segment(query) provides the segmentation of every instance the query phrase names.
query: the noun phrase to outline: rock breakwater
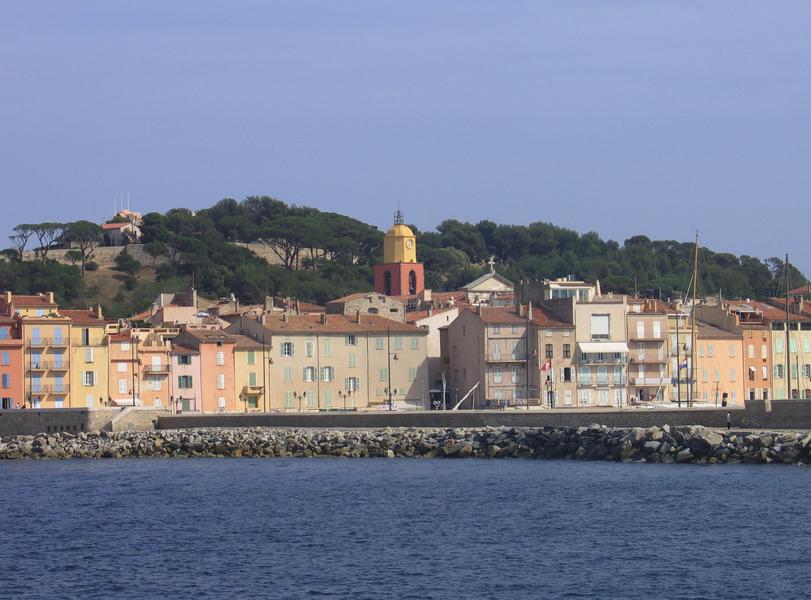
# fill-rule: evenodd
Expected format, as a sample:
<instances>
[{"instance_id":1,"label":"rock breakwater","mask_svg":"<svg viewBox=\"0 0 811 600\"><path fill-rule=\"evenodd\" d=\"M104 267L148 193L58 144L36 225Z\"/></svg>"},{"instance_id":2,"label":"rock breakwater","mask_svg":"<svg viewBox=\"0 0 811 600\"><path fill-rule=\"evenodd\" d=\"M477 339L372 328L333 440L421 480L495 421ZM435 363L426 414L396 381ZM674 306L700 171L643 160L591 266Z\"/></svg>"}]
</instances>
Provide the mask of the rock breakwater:
<instances>
[{"instance_id":1,"label":"rock breakwater","mask_svg":"<svg viewBox=\"0 0 811 600\"><path fill-rule=\"evenodd\" d=\"M34 436L16 436L0 439L0 459L48 458L210 457L360 457L535 458L708 464L713 463L756 463L811 464L811 433L786 433L721 432L701 427L661 427L622 429L593 425L579 428L490 428L343 430L315 430L268 428L213 428L190 430L177 430L42 434Z\"/></svg>"}]
</instances>

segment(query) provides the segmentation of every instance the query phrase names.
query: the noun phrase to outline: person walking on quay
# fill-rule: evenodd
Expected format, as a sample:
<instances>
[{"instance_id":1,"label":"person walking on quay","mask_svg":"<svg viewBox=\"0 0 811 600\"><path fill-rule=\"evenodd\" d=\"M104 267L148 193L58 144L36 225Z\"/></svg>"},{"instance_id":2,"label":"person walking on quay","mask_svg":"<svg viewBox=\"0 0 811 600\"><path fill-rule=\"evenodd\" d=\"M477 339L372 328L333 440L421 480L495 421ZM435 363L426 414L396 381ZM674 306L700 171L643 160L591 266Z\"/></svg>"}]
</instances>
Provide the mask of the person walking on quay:
<instances>
[{"instance_id":1,"label":"person walking on quay","mask_svg":"<svg viewBox=\"0 0 811 600\"><path fill-rule=\"evenodd\" d=\"M727 430L731 429L732 417L731 412L727 412L726 417Z\"/></svg>"}]
</instances>

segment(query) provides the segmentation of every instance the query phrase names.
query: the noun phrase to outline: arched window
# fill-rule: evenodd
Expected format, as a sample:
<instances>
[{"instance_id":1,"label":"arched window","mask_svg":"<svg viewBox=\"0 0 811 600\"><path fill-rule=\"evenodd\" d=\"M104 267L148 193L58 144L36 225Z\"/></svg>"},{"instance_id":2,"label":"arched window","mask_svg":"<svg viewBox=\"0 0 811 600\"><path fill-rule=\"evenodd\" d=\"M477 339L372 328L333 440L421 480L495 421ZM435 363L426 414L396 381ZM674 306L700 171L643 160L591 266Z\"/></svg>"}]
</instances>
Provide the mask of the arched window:
<instances>
[{"instance_id":1,"label":"arched window","mask_svg":"<svg viewBox=\"0 0 811 600\"><path fill-rule=\"evenodd\" d=\"M392 287L392 276L390 270L385 270L383 279L384 289L384 295L391 295Z\"/></svg>"},{"instance_id":2,"label":"arched window","mask_svg":"<svg viewBox=\"0 0 811 600\"><path fill-rule=\"evenodd\" d=\"M409 270L408 280L409 294L416 294L417 281L416 274L414 270Z\"/></svg>"}]
</instances>

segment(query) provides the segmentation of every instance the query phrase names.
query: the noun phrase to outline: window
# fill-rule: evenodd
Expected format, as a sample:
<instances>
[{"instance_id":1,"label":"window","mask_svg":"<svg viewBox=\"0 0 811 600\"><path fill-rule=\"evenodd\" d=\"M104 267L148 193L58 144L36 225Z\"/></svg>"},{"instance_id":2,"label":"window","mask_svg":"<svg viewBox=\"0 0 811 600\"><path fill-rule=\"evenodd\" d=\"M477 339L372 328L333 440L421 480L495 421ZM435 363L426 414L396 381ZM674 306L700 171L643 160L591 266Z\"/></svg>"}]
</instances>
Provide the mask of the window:
<instances>
[{"instance_id":1,"label":"window","mask_svg":"<svg viewBox=\"0 0 811 600\"><path fill-rule=\"evenodd\" d=\"M644 338L645 336L645 332L644 321L640 320L637 320L636 328L637 330L637 338Z\"/></svg>"},{"instance_id":2,"label":"window","mask_svg":"<svg viewBox=\"0 0 811 600\"><path fill-rule=\"evenodd\" d=\"M251 350L250 349L247 353L247 364L250 365L255 365L256 363L256 358L255 351Z\"/></svg>"},{"instance_id":3,"label":"window","mask_svg":"<svg viewBox=\"0 0 811 600\"><path fill-rule=\"evenodd\" d=\"M415 380L416 376L416 368L414 367L409 367L408 372L408 382L411 383Z\"/></svg>"},{"instance_id":4,"label":"window","mask_svg":"<svg viewBox=\"0 0 811 600\"><path fill-rule=\"evenodd\" d=\"M419 349L419 338L415 336L410 337L411 341L410 346L412 350L416 350Z\"/></svg>"},{"instance_id":5,"label":"window","mask_svg":"<svg viewBox=\"0 0 811 600\"><path fill-rule=\"evenodd\" d=\"M158 378L151 378L147 380L147 383L150 384L150 389L154 391L160 391L161 389L161 380Z\"/></svg>"},{"instance_id":6,"label":"window","mask_svg":"<svg viewBox=\"0 0 811 600\"><path fill-rule=\"evenodd\" d=\"M707 356L710 357L714 356L714 348L712 344L707 344Z\"/></svg>"},{"instance_id":7,"label":"window","mask_svg":"<svg viewBox=\"0 0 811 600\"><path fill-rule=\"evenodd\" d=\"M3 388L9 388L10 386L10 375L4 372L0 378L0 386Z\"/></svg>"},{"instance_id":8,"label":"window","mask_svg":"<svg viewBox=\"0 0 811 600\"><path fill-rule=\"evenodd\" d=\"M749 367L748 372L748 377L749 381L754 381L755 379L755 368L753 367ZM753 399L755 398L750 398Z\"/></svg>"},{"instance_id":9,"label":"window","mask_svg":"<svg viewBox=\"0 0 811 600\"><path fill-rule=\"evenodd\" d=\"M807 336L803 338L803 352L806 353L811 353L811 341Z\"/></svg>"},{"instance_id":10,"label":"window","mask_svg":"<svg viewBox=\"0 0 811 600\"><path fill-rule=\"evenodd\" d=\"M303 381L308 382L313 382L317 380L316 375L316 367L311 366L303 367Z\"/></svg>"},{"instance_id":11,"label":"window","mask_svg":"<svg viewBox=\"0 0 811 600\"><path fill-rule=\"evenodd\" d=\"M797 351L797 342L796 338L791 338L789 342L790 350L791 353L796 353Z\"/></svg>"},{"instance_id":12,"label":"window","mask_svg":"<svg viewBox=\"0 0 811 600\"><path fill-rule=\"evenodd\" d=\"M90 332L89 328L82 328L81 333L82 345L87 346L90 344Z\"/></svg>"},{"instance_id":13,"label":"window","mask_svg":"<svg viewBox=\"0 0 811 600\"><path fill-rule=\"evenodd\" d=\"M595 314L591 316L591 339L608 339L610 336L610 315L606 314Z\"/></svg>"},{"instance_id":14,"label":"window","mask_svg":"<svg viewBox=\"0 0 811 600\"><path fill-rule=\"evenodd\" d=\"M293 342L287 341L286 342L282 342L281 347L281 355L284 356L290 357L294 355L294 347Z\"/></svg>"},{"instance_id":15,"label":"window","mask_svg":"<svg viewBox=\"0 0 811 600\"><path fill-rule=\"evenodd\" d=\"M94 386L96 383L96 373L93 371L83 371L83 386Z\"/></svg>"},{"instance_id":16,"label":"window","mask_svg":"<svg viewBox=\"0 0 811 600\"><path fill-rule=\"evenodd\" d=\"M283 368L283 381L286 383L291 383L293 379L292 371L292 367L287 366Z\"/></svg>"},{"instance_id":17,"label":"window","mask_svg":"<svg viewBox=\"0 0 811 600\"><path fill-rule=\"evenodd\" d=\"M127 363L123 362L117 362L117 372L122 373L128 372L127 371Z\"/></svg>"},{"instance_id":18,"label":"window","mask_svg":"<svg viewBox=\"0 0 811 600\"><path fill-rule=\"evenodd\" d=\"M9 328L7 327L0 327L0 340L5 340L9 339Z\"/></svg>"},{"instance_id":19,"label":"window","mask_svg":"<svg viewBox=\"0 0 811 600\"><path fill-rule=\"evenodd\" d=\"M314 393L311 391L305 391L304 395L307 407L310 408L316 408L316 401Z\"/></svg>"},{"instance_id":20,"label":"window","mask_svg":"<svg viewBox=\"0 0 811 600\"><path fill-rule=\"evenodd\" d=\"M251 409L257 409L258 407L258 398L255 396L249 396L247 399L248 408Z\"/></svg>"},{"instance_id":21,"label":"window","mask_svg":"<svg viewBox=\"0 0 811 600\"><path fill-rule=\"evenodd\" d=\"M501 355L501 343L493 343L492 347L493 355L496 360L500 359Z\"/></svg>"},{"instance_id":22,"label":"window","mask_svg":"<svg viewBox=\"0 0 811 600\"><path fill-rule=\"evenodd\" d=\"M255 372L250 372L249 375L249 386L253 387L257 386L257 376Z\"/></svg>"},{"instance_id":23,"label":"window","mask_svg":"<svg viewBox=\"0 0 811 600\"><path fill-rule=\"evenodd\" d=\"M754 359L755 357L755 352L754 345L749 343L747 351L749 360L750 359Z\"/></svg>"},{"instance_id":24,"label":"window","mask_svg":"<svg viewBox=\"0 0 811 600\"><path fill-rule=\"evenodd\" d=\"M768 347L766 344L762 344L761 347L761 358L765 360L766 359L768 358Z\"/></svg>"},{"instance_id":25,"label":"window","mask_svg":"<svg viewBox=\"0 0 811 600\"><path fill-rule=\"evenodd\" d=\"M225 375L221 373L217 375L217 389L221 389L219 390L225 389Z\"/></svg>"},{"instance_id":26,"label":"window","mask_svg":"<svg viewBox=\"0 0 811 600\"><path fill-rule=\"evenodd\" d=\"M55 400L54 405L55 408L59 409L63 408L63 400L65 400L61 397L57 397Z\"/></svg>"},{"instance_id":27,"label":"window","mask_svg":"<svg viewBox=\"0 0 811 600\"><path fill-rule=\"evenodd\" d=\"M323 338L322 344L323 352L324 356L331 356L331 340L328 338L324 339Z\"/></svg>"},{"instance_id":28,"label":"window","mask_svg":"<svg viewBox=\"0 0 811 600\"><path fill-rule=\"evenodd\" d=\"M219 412L225 412L226 406L226 401L225 397L220 396L222 397L218 397L218 408Z\"/></svg>"},{"instance_id":29,"label":"window","mask_svg":"<svg viewBox=\"0 0 811 600\"><path fill-rule=\"evenodd\" d=\"M774 366L775 371L774 375L776 379L783 379L784 377L784 365L780 364L778 364Z\"/></svg>"},{"instance_id":30,"label":"window","mask_svg":"<svg viewBox=\"0 0 811 600\"><path fill-rule=\"evenodd\" d=\"M563 345L563 358L571 358L571 345L567 343Z\"/></svg>"},{"instance_id":31,"label":"window","mask_svg":"<svg viewBox=\"0 0 811 600\"><path fill-rule=\"evenodd\" d=\"M518 342L513 342L512 347L511 354L514 359L518 357L519 351L519 346Z\"/></svg>"},{"instance_id":32,"label":"window","mask_svg":"<svg viewBox=\"0 0 811 600\"><path fill-rule=\"evenodd\" d=\"M402 350L403 348L403 337L399 336L398 336L394 338L394 348L397 350Z\"/></svg>"},{"instance_id":33,"label":"window","mask_svg":"<svg viewBox=\"0 0 811 600\"><path fill-rule=\"evenodd\" d=\"M553 344L545 344L545 357L548 358L553 358L553 353L554 355L553 348Z\"/></svg>"},{"instance_id":34,"label":"window","mask_svg":"<svg viewBox=\"0 0 811 600\"><path fill-rule=\"evenodd\" d=\"M314 355L314 345L313 341L309 340L308 340L306 341L305 342L305 356L309 357L313 357Z\"/></svg>"},{"instance_id":35,"label":"window","mask_svg":"<svg viewBox=\"0 0 811 600\"><path fill-rule=\"evenodd\" d=\"M356 354L354 353L349 353L348 356L348 366L349 368L353 368L357 366L357 361Z\"/></svg>"},{"instance_id":36,"label":"window","mask_svg":"<svg viewBox=\"0 0 811 600\"><path fill-rule=\"evenodd\" d=\"M325 390L323 393L323 403L326 408L328 408L332 406L332 391L330 390Z\"/></svg>"},{"instance_id":37,"label":"window","mask_svg":"<svg viewBox=\"0 0 811 600\"><path fill-rule=\"evenodd\" d=\"M716 382L720 382L720 369L714 369L713 376L713 381Z\"/></svg>"},{"instance_id":38,"label":"window","mask_svg":"<svg viewBox=\"0 0 811 600\"><path fill-rule=\"evenodd\" d=\"M564 393L564 406L571 406L572 402L572 394L570 390L565 390Z\"/></svg>"},{"instance_id":39,"label":"window","mask_svg":"<svg viewBox=\"0 0 811 600\"><path fill-rule=\"evenodd\" d=\"M768 380L768 367L764 366L762 368L762 378L764 381Z\"/></svg>"},{"instance_id":40,"label":"window","mask_svg":"<svg viewBox=\"0 0 811 600\"><path fill-rule=\"evenodd\" d=\"M131 347L130 342L124 341L122 341L121 344L121 350L124 351L130 351L131 349Z\"/></svg>"},{"instance_id":41,"label":"window","mask_svg":"<svg viewBox=\"0 0 811 600\"><path fill-rule=\"evenodd\" d=\"M701 372L702 382L708 382L708 372L706 368L702 368Z\"/></svg>"},{"instance_id":42,"label":"window","mask_svg":"<svg viewBox=\"0 0 811 600\"><path fill-rule=\"evenodd\" d=\"M775 352L778 353L782 353L783 351L783 341L781 338L777 338L775 342Z\"/></svg>"},{"instance_id":43,"label":"window","mask_svg":"<svg viewBox=\"0 0 811 600\"><path fill-rule=\"evenodd\" d=\"M604 366L598 366L597 371L597 385L603 385L607 384L607 368Z\"/></svg>"},{"instance_id":44,"label":"window","mask_svg":"<svg viewBox=\"0 0 811 600\"><path fill-rule=\"evenodd\" d=\"M661 322L657 321L653 321L653 337L656 338L661 338Z\"/></svg>"},{"instance_id":45,"label":"window","mask_svg":"<svg viewBox=\"0 0 811 600\"><path fill-rule=\"evenodd\" d=\"M616 385L621 385L623 384L622 379L622 367L618 366L614 366L614 379L613 384Z\"/></svg>"},{"instance_id":46,"label":"window","mask_svg":"<svg viewBox=\"0 0 811 600\"><path fill-rule=\"evenodd\" d=\"M383 368L379 369L379 381L382 382L387 382L388 380L388 369L386 368Z\"/></svg>"},{"instance_id":47,"label":"window","mask_svg":"<svg viewBox=\"0 0 811 600\"><path fill-rule=\"evenodd\" d=\"M359 390L359 379L356 377L348 377L346 380L346 390L351 392Z\"/></svg>"},{"instance_id":48,"label":"window","mask_svg":"<svg viewBox=\"0 0 811 600\"><path fill-rule=\"evenodd\" d=\"M7 366L10 365L10 354L7 350L2 352L2 357L1 361L3 366Z\"/></svg>"},{"instance_id":49,"label":"window","mask_svg":"<svg viewBox=\"0 0 811 600\"><path fill-rule=\"evenodd\" d=\"M353 334L350 334L346 336L346 345L354 346L358 346L357 336Z\"/></svg>"},{"instance_id":50,"label":"window","mask_svg":"<svg viewBox=\"0 0 811 600\"><path fill-rule=\"evenodd\" d=\"M219 366L224 366L225 363L224 352L220 351L217 351L216 356L216 365Z\"/></svg>"},{"instance_id":51,"label":"window","mask_svg":"<svg viewBox=\"0 0 811 600\"><path fill-rule=\"evenodd\" d=\"M293 396L293 392L291 391L286 391L284 397L284 407L287 409L292 409L294 406Z\"/></svg>"},{"instance_id":52,"label":"window","mask_svg":"<svg viewBox=\"0 0 811 600\"><path fill-rule=\"evenodd\" d=\"M519 328L517 324L512 324L511 327L511 333L514 334L518 334L519 332Z\"/></svg>"},{"instance_id":53,"label":"window","mask_svg":"<svg viewBox=\"0 0 811 600\"><path fill-rule=\"evenodd\" d=\"M512 367L512 383L519 383L520 381L520 367Z\"/></svg>"},{"instance_id":54,"label":"window","mask_svg":"<svg viewBox=\"0 0 811 600\"><path fill-rule=\"evenodd\" d=\"M94 355L93 348L89 347L88 347L86 348L85 349L85 362L88 363L93 363L94 361Z\"/></svg>"},{"instance_id":55,"label":"window","mask_svg":"<svg viewBox=\"0 0 811 600\"><path fill-rule=\"evenodd\" d=\"M733 359L736 355L736 352L735 345L733 344L729 344L728 349L729 357L733 357Z\"/></svg>"},{"instance_id":56,"label":"window","mask_svg":"<svg viewBox=\"0 0 811 600\"><path fill-rule=\"evenodd\" d=\"M562 374L562 381L565 382L571 382L572 380L572 371L571 367L564 367L561 372Z\"/></svg>"},{"instance_id":57,"label":"window","mask_svg":"<svg viewBox=\"0 0 811 600\"><path fill-rule=\"evenodd\" d=\"M493 368L493 382L496 383L502 383L502 370L500 366L496 366L494 367Z\"/></svg>"},{"instance_id":58,"label":"window","mask_svg":"<svg viewBox=\"0 0 811 600\"><path fill-rule=\"evenodd\" d=\"M178 376L178 389L191 389L193 386L193 380L192 376L188 375L184 375L182 376Z\"/></svg>"},{"instance_id":59,"label":"window","mask_svg":"<svg viewBox=\"0 0 811 600\"><path fill-rule=\"evenodd\" d=\"M589 406L591 403L591 390L581 390L579 394L579 402L580 406Z\"/></svg>"},{"instance_id":60,"label":"window","mask_svg":"<svg viewBox=\"0 0 811 600\"><path fill-rule=\"evenodd\" d=\"M190 365L191 363L191 355L186 354L182 354L177 356L177 364L180 365Z\"/></svg>"},{"instance_id":61,"label":"window","mask_svg":"<svg viewBox=\"0 0 811 600\"><path fill-rule=\"evenodd\" d=\"M119 394L126 394L127 392L127 380L125 379L119 379L118 382L118 390Z\"/></svg>"},{"instance_id":62,"label":"window","mask_svg":"<svg viewBox=\"0 0 811 600\"><path fill-rule=\"evenodd\" d=\"M609 390L605 389L599 389L597 392L597 401L598 405L605 406L609 404Z\"/></svg>"},{"instance_id":63,"label":"window","mask_svg":"<svg viewBox=\"0 0 811 600\"><path fill-rule=\"evenodd\" d=\"M36 309L35 313L37 317L43 317L45 314L45 310L43 309Z\"/></svg>"},{"instance_id":64,"label":"window","mask_svg":"<svg viewBox=\"0 0 811 600\"><path fill-rule=\"evenodd\" d=\"M731 382L735 382L737 377L737 371L735 368L731 368L729 374L729 378Z\"/></svg>"},{"instance_id":65,"label":"window","mask_svg":"<svg viewBox=\"0 0 811 600\"><path fill-rule=\"evenodd\" d=\"M590 385L591 381L591 370L589 366L584 366L579 369L581 383L585 385Z\"/></svg>"},{"instance_id":66,"label":"window","mask_svg":"<svg viewBox=\"0 0 811 600\"><path fill-rule=\"evenodd\" d=\"M803 377L807 379L811 377L811 364L804 364L803 367Z\"/></svg>"},{"instance_id":67,"label":"window","mask_svg":"<svg viewBox=\"0 0 811 600\"><path fill-rule=\"evenodd\" d=\"M321 369L322 373L321 374L322 381L326 382L330 382L335 381L335 368L330 366L326 366Z\"/></svg>"},{"instance_id":68,"label":"window","mask_svg":"<svg viewBox=\"0 0 811 600\"><path fill-rule=\"evenodd\" d=\"M375 340L375 346L377 350L384 350L385 346L385 341L383 337L381 336L377 336Z\"/></svg>"},{"instance_id":69,"label":"window","mask_svg":"<svg viewBox=\"0 0 811 600\"><path fill-rule=\"evenodd\" d=\"M501 331L500 329L500 325L493 325L492 328L492 334L496 335L500 335Z\"/></svg>"}]
</instances>

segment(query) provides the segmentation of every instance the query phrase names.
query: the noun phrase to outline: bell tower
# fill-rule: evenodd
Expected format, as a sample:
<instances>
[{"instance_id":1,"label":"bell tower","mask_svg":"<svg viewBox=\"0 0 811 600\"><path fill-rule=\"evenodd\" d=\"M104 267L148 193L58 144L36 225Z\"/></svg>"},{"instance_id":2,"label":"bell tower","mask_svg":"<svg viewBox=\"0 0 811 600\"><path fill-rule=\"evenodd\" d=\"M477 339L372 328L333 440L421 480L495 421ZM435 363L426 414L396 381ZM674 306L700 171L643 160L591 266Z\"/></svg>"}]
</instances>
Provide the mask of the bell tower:
<instances>
[{"instance_id":1,"label":"bell tower","mask_svg":"<svg viewBox=\"0 0 811 600\"><path fill-rule=\"evenodd\" d=\"M402 211L398 209L395 214L394 223L384 237L384 254L383 263L374 266L375 291L382 294L398 296L403 295L414 295L424 291L424 267L422 263L417 262L416 249L416 238L413 232L404 222L404 217Z\"/></svg>"}]
</instances>

